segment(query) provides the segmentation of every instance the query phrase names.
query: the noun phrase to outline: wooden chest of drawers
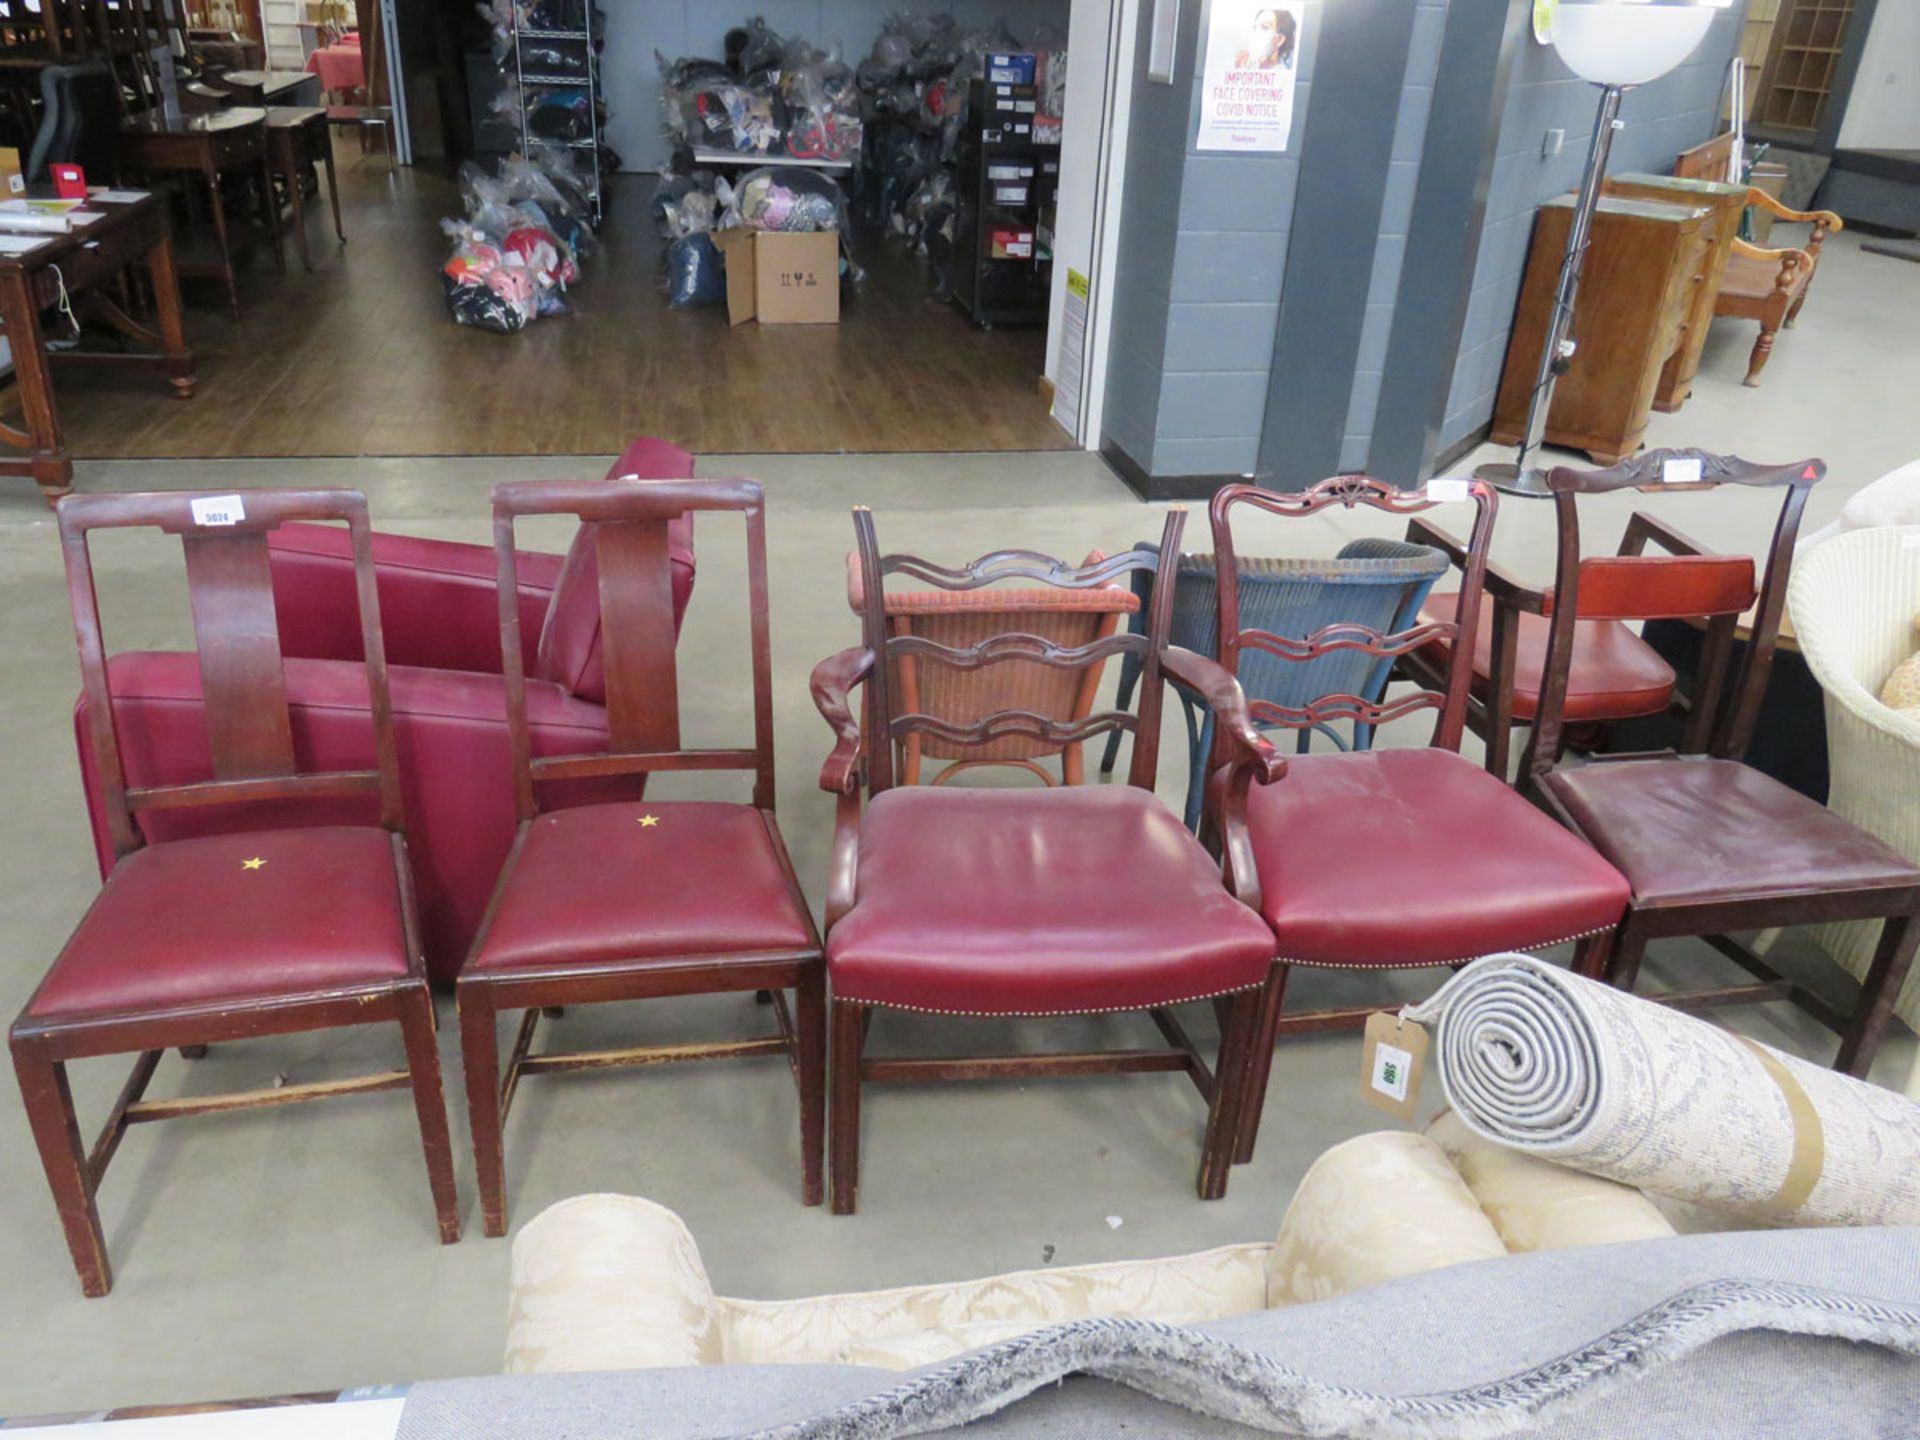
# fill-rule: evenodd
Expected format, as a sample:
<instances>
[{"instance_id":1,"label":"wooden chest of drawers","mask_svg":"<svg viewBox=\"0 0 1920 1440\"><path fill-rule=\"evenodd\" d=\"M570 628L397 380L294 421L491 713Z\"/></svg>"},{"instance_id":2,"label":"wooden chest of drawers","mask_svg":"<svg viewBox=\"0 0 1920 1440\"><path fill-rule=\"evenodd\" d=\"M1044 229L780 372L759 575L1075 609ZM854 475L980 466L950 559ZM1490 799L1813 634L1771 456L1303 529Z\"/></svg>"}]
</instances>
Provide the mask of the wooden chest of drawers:
<instances>
[{"instance_id":1,"label":"wooden chest of drawers","mask_svg":"<svg viewBox=\"0 0 1920 1440\"><path fill-rule=\"evenodd\" d=\"M1575 355L1555 389L1545 434L1547 443L1585 451L1599 464L1611 464L1639 450L1664 368L1686 338L1699 287L1705 283L1717 222L1712 208L1603 197L1595 216L1574 315ZM1527 411L1572 218L1574 199L1570 194L1545 203L1538 211L1491 431L1494 441L1511 445L1523 439Z\"/></svg>"}]
</instances>

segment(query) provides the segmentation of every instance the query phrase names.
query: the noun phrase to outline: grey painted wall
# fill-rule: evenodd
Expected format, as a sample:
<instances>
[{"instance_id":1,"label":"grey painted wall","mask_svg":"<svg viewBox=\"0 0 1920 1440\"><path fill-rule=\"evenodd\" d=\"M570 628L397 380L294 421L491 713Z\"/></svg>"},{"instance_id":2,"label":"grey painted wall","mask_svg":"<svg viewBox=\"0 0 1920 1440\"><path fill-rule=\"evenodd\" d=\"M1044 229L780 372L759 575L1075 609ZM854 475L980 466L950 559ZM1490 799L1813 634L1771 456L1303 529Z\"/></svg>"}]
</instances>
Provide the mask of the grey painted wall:
<instances>
[{"instance_id":1,"label":"grey painted wall","mask_svg":"<svg viewBox=\"0 0 1920 1440\"><path fill-rule=\"evenodd\" d=\"M606 6L606 40L602 71L611 113L607 136L629 170L654 170L669 157L661 125L659 72L654 51L672 58L693 54L719 58L726 30L759 14L780 34L804 37L818 45L837 43L846 57L855 62L869 53L883 17L894 10L955 14L965 26L987 26L1006 16L1023 42L1042 22L1066 29L1071 0L910 0L739 0L735 5L703 0L611 0Z\"/></svg>"},{"instance_id":2,"label":"grey painted wall","mask_svg":"<svg viewBox=\"0 0 1920 1440\"><path fill-rule=\"evenodd\" d=\"M1148 82L1145 71L1152 6L1142 3L1116 279L1117 293L1104 425L1107 437L1143 469L1155 475L1248 474L1256 465L1299 164L1297 155L1199 153L1192 147L1199 119L1205 4L1183 4L1178 79L1172 86ZM1305 5L1293 124L1294 145L1306 126L1322 0Z\"/></svg>"},{"instance_id":3,"label":"grey painted wall","mask_svg":"<svg viewBox=\"0 0 1920 1440\"><path fill-rule=\"evenodd\" d=\"M1367 466L1369 441L1380 396L1386 356L1405 253L1447 13L1447 0L1419 0L1409 51L1368 296L1366 313L1340 458L1341 470L1361 470Z\"/></svg>"},{"instance_id":4,"label":"grey painted wall","mask_svg":"<svg viewBox=\"0 0 1920 1440\"><path fill-rule=\"evenodd\" d=\"M1600 92L1571 74L1551 49L1528 41L1516 60L1503 121L1471 297L1440 438L1443 448L1466 437L1490 420L1531 236L1534 211L1540 203L1578 185ZM1725 70L1738 42L1743 5L1717 13L1708 34L1689 61L1663 78L1624 97L1622 112L1625 128L1616 135L1608 170L1668 172L1677 153L1709 137L1717 127L1718 104ZM1542 158L1542 139L1549 128L1565 129L1567 143L1559 156Z\"/></svg>"}]
</instances>

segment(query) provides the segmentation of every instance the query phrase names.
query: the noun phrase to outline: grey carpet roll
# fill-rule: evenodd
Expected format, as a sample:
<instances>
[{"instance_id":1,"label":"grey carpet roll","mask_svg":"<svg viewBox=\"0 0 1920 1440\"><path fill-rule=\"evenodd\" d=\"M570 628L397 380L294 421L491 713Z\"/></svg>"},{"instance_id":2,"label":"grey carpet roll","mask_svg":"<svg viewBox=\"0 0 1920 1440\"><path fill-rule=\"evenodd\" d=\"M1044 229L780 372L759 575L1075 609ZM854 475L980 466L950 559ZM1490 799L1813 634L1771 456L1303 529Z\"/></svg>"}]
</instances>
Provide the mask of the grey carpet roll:
<instances>
[{"instance_id":1,"label":"grey carpet roll","mask_svg":"<svg viewBox=\"0 0 1920 1440\"><path fill-rule=\"evenodd\" d=\"M1642 1189L1758 1218L1802 1225L1920 1225L1920 1103L1779 1052L1668 1008L1520 954L1488 956L1465 968L1411 1016L1438 1024L1432 1050L1444 1095L1466 1127L1485 1139Z\"/></svg>"}]
</instances>

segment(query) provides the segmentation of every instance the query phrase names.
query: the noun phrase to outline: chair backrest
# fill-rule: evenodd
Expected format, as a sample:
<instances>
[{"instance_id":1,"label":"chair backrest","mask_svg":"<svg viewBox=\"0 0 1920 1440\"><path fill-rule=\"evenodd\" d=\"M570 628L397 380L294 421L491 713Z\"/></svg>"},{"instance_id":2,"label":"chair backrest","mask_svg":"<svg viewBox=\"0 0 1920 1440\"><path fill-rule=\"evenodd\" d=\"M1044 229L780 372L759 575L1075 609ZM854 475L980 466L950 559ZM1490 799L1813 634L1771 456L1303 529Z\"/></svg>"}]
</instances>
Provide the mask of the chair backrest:
<instances>
[{"instance_id":1,"label":"chair backrest","mask_svg":"<svg viewBox=\"0 0 1920 1440\"><path fill-rule=\"evenodd\" d=\"M492 493L503 663L518 812L523 821L539 814L538 782L678 771L737 770L754 772L754 805L770 811L774 804L770 638L763 491L753 480L659 480L626 478L606 481L513 482L496 486ZM526 671L518 610L514 523L518 517L567 514L579 519L592 555L598 599L597 634L610 738L606 752L533 758L527 712ZM755 742L750 748L682 748L680 723L671 531L682 515L702 510L742 513L746 528Z\"/></svg>"},{"instance_id":2,"label":"chair backrest","mask_svg":"<svg viewBox=\"0 0 1920 1440\"><path fill-rule=\"evenodd\" d=\"M25 174L28 183L44 182L52 163L76 163L84 169L91 184L108 184L117 172L117 143L122 101L118 79L104 61L91 61L79 64L46 66L40 77L43 106L42 119L31 148Z\"/></svg>"},{"instance_id":3,"label":"chair backrest","mask_svg":"<svg viewBox=\"0 0 1920 1440\"><path fill-rule=\"evenodd\" d=\"M1237 676L1261 666L1264 694L1247 685L1250 713L1255 724L1302 730L1345 718L1369 729L1427 708L1438 711L1432 745L1457 751L1461 742L1471 681L1472 644L1497 500L1484 482L1460 482L1476 507L1457 617L1388 631L1362 620L1335 618L1345 594L1320 594L1309 604L1257 605L1231 534L1233 512L1244 507L1283 517L1303 518L1333 506L1363 505L1402 517L1445 503L1424 491L1403 491L1364 474L1338 475L1297 493L1276 492L1249 485L1229 486L1215 493L1210 510L1215 549L1220 663ZM1377 667L1437 641L1450 642L1452 654L1444 691L1418 689L1385 701L1354 690L1328 691L1325 661L1346 653L1359 661L1336 677L1365 689L1382 675ZM1373 615L1398 628L1410 619L1402 587L1373 593L1374 601L1391 599ZM1405 575L1395 577L1396 587L1431 585L1434 561L1404 556ZM1311 576L1316 569L1330 576L1341 562L1293 562ZM1281 622L1306 633L1283 634L1264 627ZM1308 683L1287 680L1286 667L1296 667Z\"/></svg>"},{"instance_id":4,"label":"chair backrest","mask_svg":"<svg viewBox=\"0 0 1920 1440\"><path fill-rule=\"evenodd\" d=\"M1707 622L1707 634L1689 701L1690 716L1682 748L1740 759L1751 740L1777 641L1795 540L1810 489L1827 473L1824 462L1816 459L1769 467L1696 449L1655 449L1602 470L1556 467L1548 476L1557 515L1557 553L1546 666L1529 753L1531 775L1551 769L1558 755L1577 622L1584 620L1698 619ZM1751 557L1704 554L1581 557L1578 497L1634 489L1650 494L1710 490L1725 484L1761 489L1778 486L1784 492L1762 576L1757 586ZM1749 608L1754 613L1739 680L1723 713L1736 627Z\"/></svg>"},{"instance_id":5,"label":"chair backrest","mask_svg":"<svg viewBox=\"0 0 1920 1440\"><path fill-rule=\"evenodd\" d=\"M255 490L216 496L186 494L69 495L58 502L57 513L81 666L87 728L116 856L125 855L143 843L133 817L143 811L272 800L378 796L381 825L398 832L402 825L401 795L366 501L359 492ZM210 754L210 779L129 790L115 732L105 648L88 543L93 530L153 528L182 538ZM355 582L374 737L375 769L348 771L298 770L274 603L267 535L285 522L345 522L353 541Z\"/></svg>"},{"instance_id":6,"label":"chair backrest","mask_svg":"<svg viewBox=\"0 0 1920 1440\"><path fill-rule=\"evenodd\" d=\"M1157 586L1141 631L1106 635L1082 645L1064 646L1042 634L1005 629L967 646L946 645L919 633L896 633L888 618L885 576L900 573L944 592L982 591L1000 582L1024 580L1059 591L1095 592L1139 570L1156 570L1162 555L1177 555L1186 512L1176 507L1168 513L1158 553L1139 547L1091 564L1074 565L1029 550L996 551L954 570L909 555L880 553L870 510L854 509L863 643L877 658L864 695L869 790L876 794L894 785L893 745L914 734L931 737L960 754L985 756L996 742L1017 736L1053 749L1118 730L1134 736L1129 783L1151 790L1156 776L1163 693L1160 657L1167 644L1174 586ZM1143 669L1136 712L1105 711L1066 721L1009 703L962 724L904 706L892 680L902 659L969 672L1002 665L1039 666L1085 676L1116 655L1137 657Z\"/></svg>"}]
</instances>

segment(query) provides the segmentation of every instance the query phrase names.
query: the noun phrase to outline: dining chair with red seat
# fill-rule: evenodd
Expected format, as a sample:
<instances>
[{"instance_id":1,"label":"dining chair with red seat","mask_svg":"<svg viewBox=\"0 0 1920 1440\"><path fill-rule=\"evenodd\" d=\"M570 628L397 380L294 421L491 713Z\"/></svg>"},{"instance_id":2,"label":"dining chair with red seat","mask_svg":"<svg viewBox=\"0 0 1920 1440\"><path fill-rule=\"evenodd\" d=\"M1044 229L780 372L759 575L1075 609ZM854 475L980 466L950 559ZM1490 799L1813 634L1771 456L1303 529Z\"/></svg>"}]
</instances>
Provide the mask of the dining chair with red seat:
<instances>
[{"instance_id":1,"label":"dining chair with red seat","mask_svg":"<svg viewBox=\"0 0 1920 1440\"><path fill-rule=\"evenodd\" d=\"M456 991L485 1234L502 1236L507 1224L502 1128L520 1080L530 1075L783 1053L799 1084L803 1203L820 1203L825 1112L825 973L817 934L775 819L770 638L763 493L756 482L618 480L601 483L509 483L493 490L500 623L518 829ZM532 753L514 545L516 519L569 514L590 530L597 559L598 629L609 735L604 747L577 754ZM671 537L681 515L738 513L746 529L753 738L746 746L695 748L682 744ZM545 1007L740 992L770 992L778 1034L740 1040L534 1055L532 1044ZM554 808L552 790L584 782L640 785L649 775L713 771L751 774L751 801L606 799ZM502 1072L495 1017L512 1009L525 1011Z\"/></svg>"},{"instance_id":2,"label":"dining chair with red seat","mask_svg":"<svg viewBox=\"0 0 1920 1440\"><path fill-rule=\"evenodd\" d=\"M1485 742L1486 769L1504 780L1512 776L1512 735L1516 727L1536 726L1548 652L1552 591L1523 583L1488 560L1484 595L1473 630L1473 686L1468 703L1467 726ZM1675 705L1676 674L1665 658L1627 624L1595 615L1577 617L1562 726L1594 732L1617 723L1665 714ZM1648 512L1636 512L1630 519L1618 552L1621 557L1643 557L1647 544L1684 547L1687 557L1707 553ZM1401 669L1429 684L1440 685L1452 655L1452 641L1435 641L1403 659ZM1464 569L1465 546L1429 521L1417 520L1409 526L1409 538L1444 549ZM1453 621L1459 606L1458 591L1431 594L1421 612L1422 621Z\"/></svg>"},{"instance_id":3,"label":"dining chair with red seat","mask_svg":"<svg viewBox=\"0 0 1920 1440\"><path fill-rule=\"evenodd\" d=\"M432 1008L414 908L366 503L355 491L248 491L244 496L70 495L57 508L82 671L87 730L116 858L100 891L9 1033L26 1110L85 1293L100 1296L113 1282L95 1196L129 1124L398 1088L412 1089L442 1241L458 1239L459 1223ZM203 696L198 771L155 786L129 786L116 725L88 540L95 530L154 528L182 539ZM360 739L313 755L311 739L291 720L274 617L266 537L285 522L344 523L352 538L362 645L361 702L368 722ZM199 1055L210 1043L377 1023L397 1023L404 1043L405 1068L371 1076L283 1085L236 1094L143 1099L166 1048ZM73 1059L131 1053L139 1056L92 1149L83 1148L66 1071ZM221 812L223 827L191 838L155 842L142 831L147 818L192 808Z\"/></svg>"},{"instance_id":4,"label":"dining chair with red seat","mask_svg":"<svg viewBox=\"0 0 1920 1440\"><path fill-rule=\"evenodd\" d=\"M1384 1003L1284 1013L1287 981L1295 967L1373 971L1457 965L1489 953L1577 942L1574 968L1598 977L1610 935L1627 905L1628 884L1615 868L1507 785L1460 755L1472 653L1452 641L1474 622L1496 510L1496 496L1482 481L1470 486L1476 517L1463 556L1466 601L1459 621L1428 618L1392 635L1358 623L1331 623L1306 636L1242 629L1233 518L1241 510L1302 519L1334 507L1366 506L1396 516L1417 516L1441 502L1363 475L1340 475L1296 494L1239 485L1217 491L1210 510L1217 570L1221 664L1234 673L1250 652L1300 664L1343 649L1395 659L1438 641L1449 642L1451 656L1442 688L1389 692L1377 701L1350 694L1324 696L1300 708L1256 700L1248 706L1255 726L1305 729L1339 719L1374 727L1430 709L1439 712L1429 745L1293 756L1282 776L1246 795L1247 849L1224 845L1229 883L1268 921L1276 944L1263 991L1247 1105L1243 1108L1236 1159L1252 1158L1277 1036L1359 1025ZM1211 824L1217 796L1210 792L1205 824Z\"/></svg>"},{"instance_id":5,"label":"dining chair with red seat","mask_svg":"<svg viewBox=\"0 0 1920 1440\"><path fill-rule=\"evenodd\" d=\"M1793 547L1809 490L1827 473L1821 460L1767 467L1695 450L1654 450L1604 470L1553 469L1549 477L1559 527L1547 674L1536 735L1528 747L1523 782L1553 814L1625 872L1632 900L1607 957L1607 976L1631 990L1651 939L1697 935L1757 978L1753 982L1657 996L1684 1009L1789 998L1843 1037L1835 1067L1863 1076L1920 940L1920 870L1902 854L1814 801L1742 762L1760 710L1783 613ZM1707 627L1688 723L1678 751L1595 756L1582 765L1555 765L1578 621L1590 616L1621 623L1652 618L1699 618ZM1648 492L1710 490L1725 485L1784 492L1761 580L1750 558L1704 554L1668 526L1663 538L1676 555L1581 558L1578 499L1633 487ZM1884 921L1877 949L1851 1014L1776 971L1727 932L1867 919ZM1752 630L1736 684L1730 686L1736 625L1752 609Z\"/></svg>"},{"instance_id":6,"label":"dining chair with red seat","mask_svg":"<svg viewBox=\"0 0 1920 1440\"><path fill-rule=\"evenodd\" d=\"M1165 680L1177 679L1203 694L1220 718L1221 774L1230 779L1219 822L1232 845L1244 844L1239 806L1248 773L1276 774L1285 764L1248 723L1237 685L1211 660L1167 646L1173 586L1157 588L1145 629L1065 648L1041 636L1008 631L960 648L891 630L885 608L884 577L899 574L942 589L969 591L1016 579L1068 590L1091 590L1178 553L1184 512L1169 513L1160 552L1138 549L1083 567L1026 551L996 552L955 570L879 550L870 512L854 513L862 575L862 646L827 659L813 673L813 697L838 739L821 775L838 801L826 921L832 1012L831 1177L834 1213L851 1214L857 1205L861 1089L865 1083L1179 1071L1192 1078L1210 1106L1197 1186L1203 1199L1224 1194L1259 993L1272 953L1272 937L1256 911L1227 892L1217 862L1153 794ZM1138 656L1143 666L1137 713L1108 710L1071 721L1008 707L963 723L905 710L892 682L899 661L969 670L1014 662L1083 671L1122 654ZM1090 1053L896 1058L864 1055L867 1024L875 1011L892 1008L955 1016L1057 1016L1147 1010L1169 1043L1167 1048ZM1034 789L913 788L896 784L894 745L916 733L956 746L987 746L1010 734L1058 746L1083 743L1114 728L1134 737L1128 784ZM1213 997L1227 999L1217 1062L1210 1068L1169 1007ZM864 724L855 721L853 691L863 685Z\"/></svg>"}]
</instances>

